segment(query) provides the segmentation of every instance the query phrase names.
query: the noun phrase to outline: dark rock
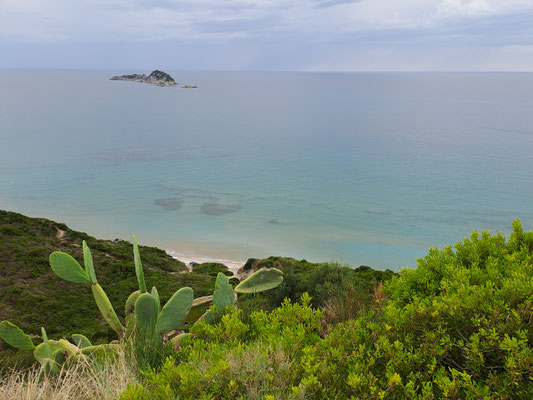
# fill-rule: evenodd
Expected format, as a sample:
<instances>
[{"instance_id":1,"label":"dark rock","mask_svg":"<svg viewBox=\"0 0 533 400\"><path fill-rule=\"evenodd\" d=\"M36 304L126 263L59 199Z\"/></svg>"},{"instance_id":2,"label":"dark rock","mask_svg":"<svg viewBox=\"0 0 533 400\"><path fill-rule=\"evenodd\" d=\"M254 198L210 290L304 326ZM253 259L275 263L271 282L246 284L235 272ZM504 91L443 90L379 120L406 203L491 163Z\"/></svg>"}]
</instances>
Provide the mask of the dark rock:
<instances>
[{"instance_id":1,"label":"dark rock","mask_svg":"<svg viewBox=\"0 0 533 400\"><path fill-rule=\"evenodd\" d=\"M160 206L167 210L177 210L181 208L184 202L183 198L177 197L171 197L167 198L163 198L155 199L154 202L155 204Z\"/></svg>"},{"instance_id":2,"label":"dark rock","mask_svg":"<svg viewBox=\"0 0 533 400\"><path fill-rule=\"evenodd\" d=\"M177 83L170 75L165 72L158 70L154 70L148 77L144 74L134 74L118 76L114 76L109 80L122 80L138 82L144 83L148 83L159 86L173 86L177 84Z\"/></svg>"},{"instance_id":3,"label":"dark rock","mask_svg":"<svg viewBox=\"0 0 533 400\"><path fill-rule=\"evenodd\" d=\"M207 215L213 215L215 216L238 212L242 209L242 205L221 205L217 203L204 203L201 207L202 212Z\"/></svg>"}]
</instances>

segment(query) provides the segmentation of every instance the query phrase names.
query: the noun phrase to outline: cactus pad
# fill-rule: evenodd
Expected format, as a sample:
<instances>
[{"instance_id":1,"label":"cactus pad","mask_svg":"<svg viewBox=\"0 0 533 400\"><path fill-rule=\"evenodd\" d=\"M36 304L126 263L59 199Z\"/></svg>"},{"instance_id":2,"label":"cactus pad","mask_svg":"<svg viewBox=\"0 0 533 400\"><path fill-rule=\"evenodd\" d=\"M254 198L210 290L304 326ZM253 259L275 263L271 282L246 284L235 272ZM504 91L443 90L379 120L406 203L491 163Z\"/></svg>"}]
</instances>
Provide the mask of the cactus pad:
<instances>
[{"instance_id":1,"label":"cactus pad","mask_svg":"<svg viewBox=\"0 0 533 400\"><path fill-rule=\"evenodd\" d=\"M53 355L56 351L61 349L63 347L57 341L47 340L47 346L44 342L35 347L33 354L36 360L43 363L45 359L53 359Z\"/></svg>"},{"instance_id":2,"label":"cactus pad","mask_svg":"<svg viewBox=\"0 0 533 400\"><path fill-rule=\"evenodd\" d=\"M76 346L81 349L92 346L91 342L83 335L79 334L73 334L71 337Z\"/></svg>"},{"instance_id":3,"label":"cactus pad","mask_svg":"<svg viewBox=\"0 0 533 400\"><path fill-rule=\"evenodd\" d=\"M194 307L202 305L206 303L212 302L213 298L213 295L207 295L209 296L205 296L197 298L193 300L192 307Z\"/></svg>"},{"instance_id":4,"label":"cactus pad","mask_svg":"<svg viewBox=\"0 0 533 400\"><path fill-rule=\"evenodd\" d=\"M188 337L192 337L193 335L190 333L182 333L178 335L177 335L171 339L173 346L176 349L180 347L183 340Z\"/></svg>"},{"instance_id":5,"label":"cactus pad","mask_svg":"<svg viewBox=\"0 0 533 400\"><path fill-rule=\"evenodd\" d=\"M18 349L27 350L33 350L35 347L32 342L29 336L25 334L22 330L15 325L7 321L2 321L0 324L0 336L5 342L14 347Z\"/></svg>"},{"instance_id":6,"label":"cactus pad","mask_svg":"<svg viewBox=\"0 0 533 400\"><path fill-rule=\"evenodd\" d=\"M147 290L144 278L144 274L139 251L135 235L133 235L133 247L134 257L135 269L138 282L140 291L143 293L147 293Z\"/></svg>"},{"instance_id":7,"label":"cactus pad","mask_svg":"<svg viewBox=\"0 0 533 400\"><path fill-rule=\"evenodd\" d=\"M225 313L226 307L233 305L234 295L233 288L229 282L229 278L222 273L218 273L215 285L215 289L213 295L213 300L214 310L210 316L211 317L206 318L206 322L211 324L212 323L217 323L224 313Z\"/></svg>"},{"instance_id":8,"label":"cactus pad","mask_svg":"<svg viewBox=\"0 0 533 400\"><path fill-rule=\"evenodd\" d=\"M116 333L121 337L123 337L124 329L117 316L106 294L102 288L99 284L94 284L90 287L92 288L93 295L101 314L105 320Z\"/></svg>"},{"instance_id":9,"label":"cactus pad","mask_svg":"<svg viewBox=\"0 0 533 400\"><path fill-rule=\"evenodd\" d=\"M97 281L94 268L93 260L91 252L84 239L82 243L84 260L85 270L89 277L92 283L96 285Z\"/></svg>"},{"instance_id":10,"label":"cactus pad","mask_svg":"<svg viewBox=\"0 0 533 400\"><path fill-rule=\"evenodd\" d=\"M192 306L193 298L193 290L187 286L177 291L164 306L157 320L157 329L159 333L165 334L176 329L183 329L185 319Z\"/></svg>"},{"instance_id":11,"label":"cactus pad","mask_svg":"<svg viewBox=\"0 0 533 400\"><path fill-rule=\"evenodd\" d=\"M104 344L100 345L95 345L83 348L81 351L83 355L95 357L101 357L110 356L114 357L117 355L118 347L116 344Z\"/></svg>"},{"instance_id":12,"label":"cactus pad","mask_svg":"<svg viewBox=\"0 0 533 400\"><path fill-rule=\"evenodd\" d=\"M63 252L53 252L49 258L51 269L61 278L70 282L86 284L90 285L92 283L88 274L74 258L68 254Z\"/></svg>"},{"instance_id":13,"label":"cactus pad","mask_svg":"<svg viewBox=\"0 0 533 400\"><path fill-rule=\"evenodd\" d=\"M235 287L235 291L239 293L256 293L268 290L275 288L281 284L283 280L283 274L281 270L274 268L269 269L262 269L257 271L245 280Z\"/></svg>"},{"instance_id":14,"label":"cactus pad","mask_svg":"<svg viewBox=\"0 0 533 400\"><path fill-rule=\"evenodd\" d=\"M137 328L148 334L152 333L155 327L158 317L158 308L159 306L157 301L152 295L147 293L142 293L138 298L135 304L135 313L137 324Z\"/></svg>"},{"instance_id":15,"label":"cactus pad","mask_svg":"<svg viewBox=\"0 0 533 400\"><path fill-rule=\"evenodd\" d=\"M126 302L125 307L125 315L127 316L133 313L135 307L135 303L138 298L141 294L140 290L134 291L136 292L131 293Z\"/></svg>"},{"instance_id":16,"label":"cactus pad","mask_svg":"<svg viewBox=\"0 0 533 400\"><path fill-rule=\"evenodd\" d=\"M151 294L157 301L159 307L158 308L158 314L161 310L160 301L160 299L156 286L152 287Z\"/></svg>"},{"instance_id":17,"label":"cactus pad","mask_svg":"<svg viewBox=\"0 0 533 400\"><path fill-rule=\"evenodd\" d=\"M53 359L53 352L50 341L49 341L45 330L43 326L41 329L43 341L43 345L44 357L42 358Z\"/></svg>"}]
</instances>

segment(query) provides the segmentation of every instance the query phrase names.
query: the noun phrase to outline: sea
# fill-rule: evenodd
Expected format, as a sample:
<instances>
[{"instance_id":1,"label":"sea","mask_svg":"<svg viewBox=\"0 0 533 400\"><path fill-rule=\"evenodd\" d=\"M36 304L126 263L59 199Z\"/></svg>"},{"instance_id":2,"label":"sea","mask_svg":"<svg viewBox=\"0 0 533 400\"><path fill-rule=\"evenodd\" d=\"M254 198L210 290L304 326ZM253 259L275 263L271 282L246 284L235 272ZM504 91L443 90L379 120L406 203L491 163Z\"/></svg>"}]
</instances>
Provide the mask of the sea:
<instances>
[{"instance_id":1,"label":"sea","mask_svg":"<svg viewBox=\"0 0 533 400\"><path fill-rule=\"evenodd\" d=\"M250 257L285 256L317 262L330 261L395 270L413 266L433 247L441 248L462 240L474 230L510 233L513 219L520 218L526 230L533 230L533 73L324 73L278 72L199 72L167 71L181 84L195 84L198 88L161 87L140 83L108 80L113 75L151 72L136 70L0 70L0 208L60 222L99 238L129 240L134 233L141 244L155 245L181 256L242 261Z\"/></svg>"}]
</instances>

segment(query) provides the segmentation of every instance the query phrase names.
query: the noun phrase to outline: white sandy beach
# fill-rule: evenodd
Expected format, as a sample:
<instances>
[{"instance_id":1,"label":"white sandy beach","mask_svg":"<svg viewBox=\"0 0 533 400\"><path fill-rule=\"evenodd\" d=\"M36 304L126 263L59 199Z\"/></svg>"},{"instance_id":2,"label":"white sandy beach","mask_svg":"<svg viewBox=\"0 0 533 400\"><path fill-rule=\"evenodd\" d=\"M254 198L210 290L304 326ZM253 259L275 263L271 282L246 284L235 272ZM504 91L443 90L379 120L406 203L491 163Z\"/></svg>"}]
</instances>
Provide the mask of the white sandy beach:
<instances>
[{"instance_id":1,"label":"white sandy beach","mask_svg":"<svg viewBox=\"0 0 533 400\"><path fill-rule=\"evenodd\" d=\"M167 254L176 259L185 263L190 270L192 269L191 262L200 264L210 262L223 264L237 276L237 272L245 263L245 261L227 260L228 259L215 258L201 255L197 255L186 253L178 252L174 250L166 250Z\"/></svg>"}]
</instances>

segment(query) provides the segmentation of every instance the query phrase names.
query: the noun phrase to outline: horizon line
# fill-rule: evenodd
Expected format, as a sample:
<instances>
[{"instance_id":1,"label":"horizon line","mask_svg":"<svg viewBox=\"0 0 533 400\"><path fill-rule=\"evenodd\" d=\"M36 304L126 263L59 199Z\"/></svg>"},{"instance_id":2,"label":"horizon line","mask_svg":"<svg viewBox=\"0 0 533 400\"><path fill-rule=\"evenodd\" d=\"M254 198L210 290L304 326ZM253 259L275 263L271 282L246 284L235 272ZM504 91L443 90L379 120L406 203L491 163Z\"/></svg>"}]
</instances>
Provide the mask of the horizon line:
<instances>
[{"instance_id":1,"label":"horizon line","mask_svg":"<svg viewBox=\"0 0 533 400\"><path fill-rule=\"evenodd\" d=\"M502 73L507 74L511 73L522 74L528 74L533 73L533 70L454 70L383 70L379 69L373 70L309 70L273 69L205 69L201 68L197 69L188 69L153 67L149 68L145 67L90 67L86 68L82 67L40 67L26 66L22 67L0 66L0 70L44 70L87 71L104 71L127 70L153 70L155 69L182 72L212 72L243 73L341 73L408 73L447 73L454 74L452 73L493 74L497 74Z\"/></svg>"}]
</instances>

